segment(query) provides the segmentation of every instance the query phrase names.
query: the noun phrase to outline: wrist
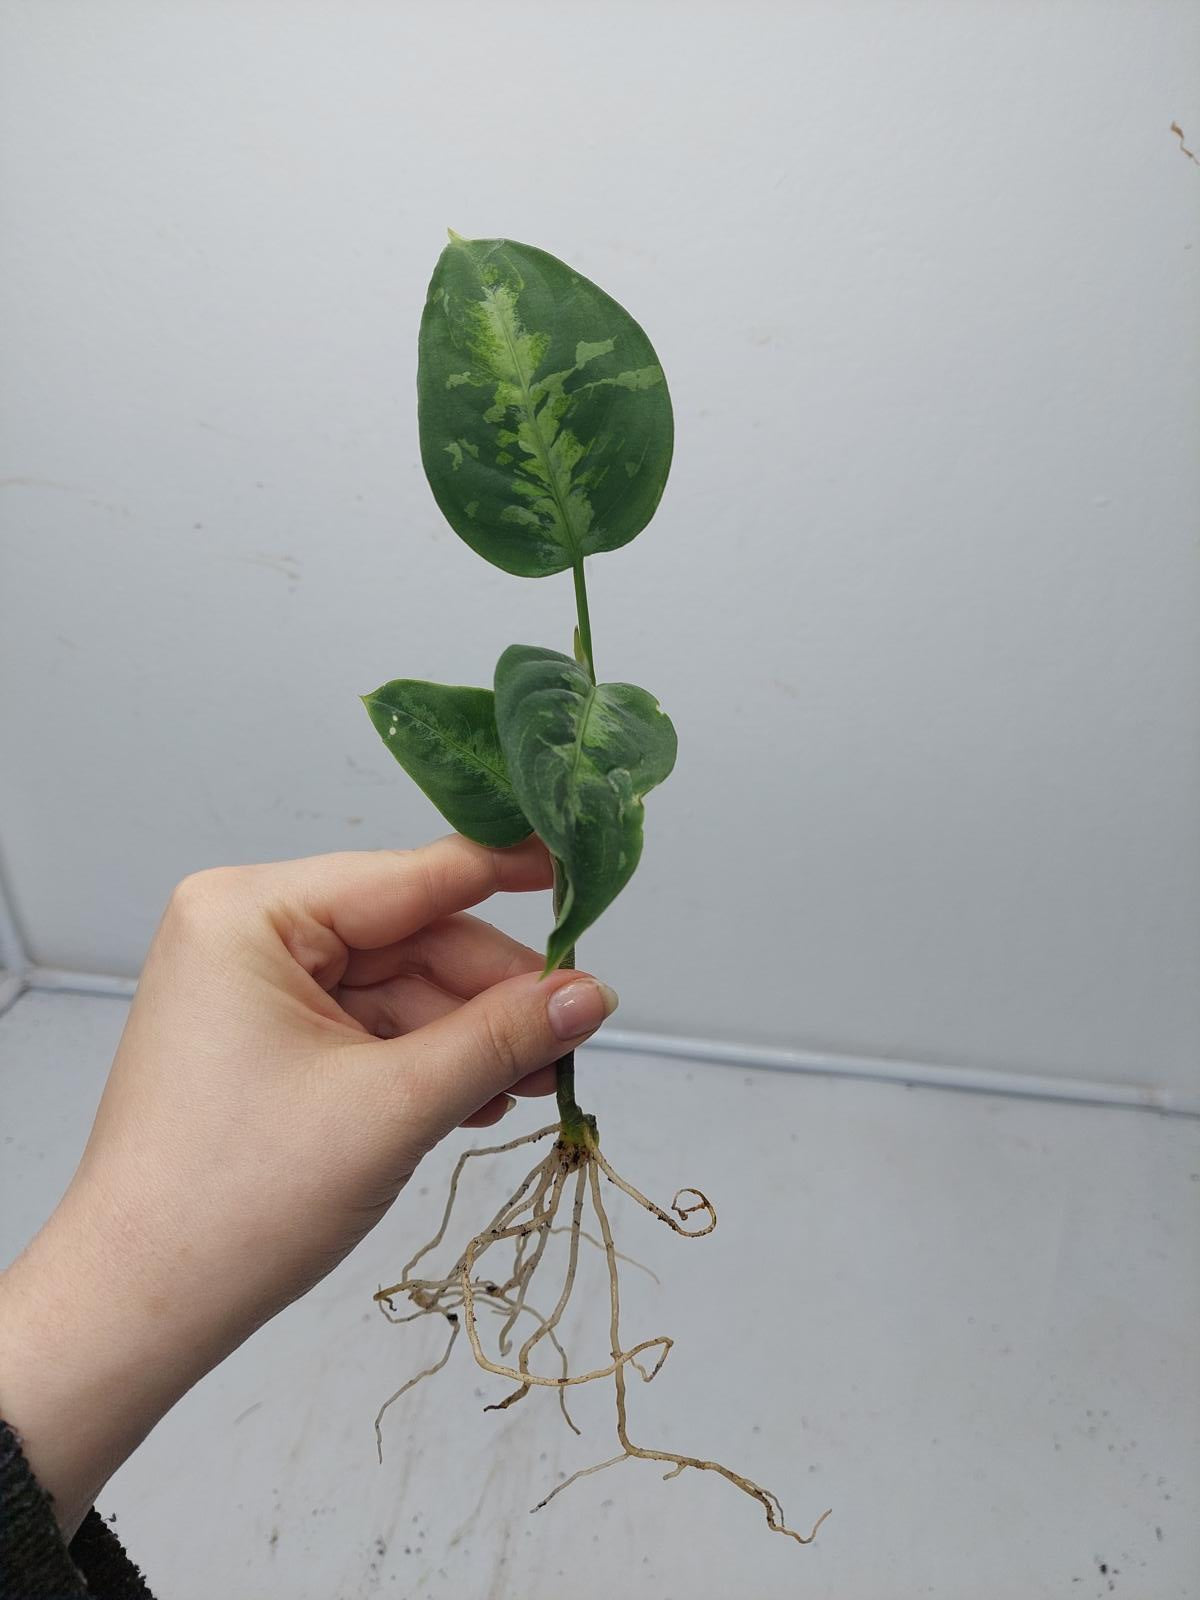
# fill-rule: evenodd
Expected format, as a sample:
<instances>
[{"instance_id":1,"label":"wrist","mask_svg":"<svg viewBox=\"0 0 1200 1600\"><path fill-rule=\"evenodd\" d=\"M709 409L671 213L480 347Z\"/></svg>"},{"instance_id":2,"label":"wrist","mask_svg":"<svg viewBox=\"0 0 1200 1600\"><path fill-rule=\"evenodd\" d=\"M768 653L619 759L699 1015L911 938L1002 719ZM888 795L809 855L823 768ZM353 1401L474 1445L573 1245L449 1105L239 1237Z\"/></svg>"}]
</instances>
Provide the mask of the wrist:
<instances>
[{"instance_id":1,"label":"wrist","mask_svg":"<svg viewBox=\"0 0 1200 1600\"><path fill-rule=\"evenodd\" d=\"M58 1210L20 1258L0 1276L0 1414L21 1438L24 1454L41 1487L51 1496L60 1527L69 1541L108 1479L189 1387L226 1353L217 1330L187 1329L179 1307L185 1296L171 1294L157 1273L129 1269L123 1261L137 1259L131 1243L128 1255L105 1236L104 1219L70 1190Z\"/></svg>"}]
</instances>

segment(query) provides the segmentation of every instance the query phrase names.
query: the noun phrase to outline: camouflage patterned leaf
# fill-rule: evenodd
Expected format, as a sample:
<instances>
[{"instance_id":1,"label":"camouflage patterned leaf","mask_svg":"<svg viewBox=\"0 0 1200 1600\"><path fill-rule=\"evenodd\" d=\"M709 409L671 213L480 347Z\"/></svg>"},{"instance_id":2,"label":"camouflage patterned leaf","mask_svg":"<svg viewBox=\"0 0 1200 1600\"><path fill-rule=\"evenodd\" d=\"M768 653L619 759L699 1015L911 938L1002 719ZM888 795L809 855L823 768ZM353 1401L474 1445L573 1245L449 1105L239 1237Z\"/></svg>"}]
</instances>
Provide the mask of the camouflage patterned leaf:
<instances>
[{"instance_id":1,"label":"camouflage patterned leaf","mask_svg":"<svg viewBox=\"0 0 1200 1600\"><path fill-rule=\"evenodd\" d=\"M593 685L588 673L569 657L547 649L517 645L505 650L497 665L495 711L500 740L516 798L540 837L565 868L568 889L547 949L547 971L560 964L570 948L624 887L638 864L643 843L644 795L668 776L676 758L675 730L651 694L624 683Z\"/></svg>"},{"instance_id":2,"label":"camouflage patterned leaf","mask_svg":"<svg viewBox=\"0 0 1200 1600\"><path fill-rule=\"evenodd\" d=\"M467 837L485 845L500 847L516 844L532 832L509 781L496 727L492 690L396 679L362 699L371 719L390 751L454 828Z\"/></svg>"},{"instance_id":3,"label":"camouflage patterned leaf","mask_svg":"<svg viewBox=\"0 0 1200 1600\"><path fill-rule=\"evenodd\" d=\"M507 240L464 240L453 234L433 273L419 338L418 406L422 459L436 501L454 530L479 554L510 573L537 577L568 569L592 553L618 548L636 536L651 518L664 490L674 439L671 405L660 363L644 331L624 309L588 279L542 250Z\"/></svg>"}]
</instances>

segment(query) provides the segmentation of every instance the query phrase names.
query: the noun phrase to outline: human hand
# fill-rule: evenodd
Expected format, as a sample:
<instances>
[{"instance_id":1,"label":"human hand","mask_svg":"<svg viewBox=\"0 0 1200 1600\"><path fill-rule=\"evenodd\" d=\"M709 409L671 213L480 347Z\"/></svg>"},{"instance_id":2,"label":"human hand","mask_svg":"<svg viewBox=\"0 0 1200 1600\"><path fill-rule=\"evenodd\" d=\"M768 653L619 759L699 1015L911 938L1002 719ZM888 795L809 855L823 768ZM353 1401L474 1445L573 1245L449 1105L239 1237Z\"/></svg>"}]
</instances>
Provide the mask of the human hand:
<instances>
[{"instance_id":1,"label":"human hand","mask_svg":"<svg viewBox=\"0 0 1200 1600\"><path fill-rule=\"evenodd\" d=\"M509 1093L550 1093L556 1058L584 1040L616 1005L611 990L576 972L558 972L540 981L541 956L463 911L497 891L545 889L552 881L551 859L536 838L509 850L489 850L453 835L417 851L358 853L198 873L177 888L154 939L82 1161L58 1209L24 1255L0 1279L0 1414L23 1435L27 1454L69 1537L107 1478L182 1394L259 1326L328 1273L385 1213L423 1155L455 1125L489 1125L513 1104Z\"/></svg>"}]
</instances>

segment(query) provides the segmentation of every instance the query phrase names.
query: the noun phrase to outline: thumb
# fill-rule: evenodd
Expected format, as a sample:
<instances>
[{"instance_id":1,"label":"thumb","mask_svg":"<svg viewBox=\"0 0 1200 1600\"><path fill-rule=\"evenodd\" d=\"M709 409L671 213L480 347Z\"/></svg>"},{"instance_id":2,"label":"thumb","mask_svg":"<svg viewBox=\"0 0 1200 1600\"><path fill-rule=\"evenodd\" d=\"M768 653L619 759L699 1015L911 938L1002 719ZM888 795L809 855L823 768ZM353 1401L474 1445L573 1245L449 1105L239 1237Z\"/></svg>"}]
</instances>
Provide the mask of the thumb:
<instances>
[{"instance_id":1,"label":"thumb","mask_svg":"<svg viewBox=\"0 0 1200 1600\"><path fill-rule=\"evenodd\" d=\"M494 1097L536 1069L549 1065L587 1039L616 1008L618 995L607 985L580 971L559 972L541 980L536 973L524 973L492 986L443 1017L407 1035L377 1047L388 1052L390 1071L399 1068L405 1079L405 1103L410 1122L404 1133L427 1149Z\"/></svg>"}]
</instances>

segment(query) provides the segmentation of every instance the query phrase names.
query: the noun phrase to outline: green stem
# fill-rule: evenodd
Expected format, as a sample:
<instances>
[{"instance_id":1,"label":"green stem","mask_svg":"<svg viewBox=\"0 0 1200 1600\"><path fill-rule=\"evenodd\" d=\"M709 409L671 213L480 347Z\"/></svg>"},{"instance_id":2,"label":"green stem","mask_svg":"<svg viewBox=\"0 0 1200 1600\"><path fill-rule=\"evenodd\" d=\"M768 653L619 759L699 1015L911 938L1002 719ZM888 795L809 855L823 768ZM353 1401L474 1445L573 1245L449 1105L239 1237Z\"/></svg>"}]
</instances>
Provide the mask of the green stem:
<instances>
[{"instance_id":1,"label":"green stem","mask_svg":"<svg viewBox=\"0 0 1200 1600\"><path fill-rule=\"evenodd\" d=\"M593 684L597 682L595 670L584 566L584 558L580 555L573 568L579 633L581 645Z\"/></svg>"},{"instance_id":2,"label":"green stem","mask_svg":"<svg viewBox=\"0 0 1200 1600\"><path fill-rule=\"evenodd\" d=\"M574 1053L570 1052L559 1058L556 1064L556 1092L562 1135L569 1142L582 1143L582 1136L587 1120L575 1097ZM556 921L561 910L566 891L566 877L561 862L554 858L554 912ZM575 949L573 945L566 954L564 965L574 967Z\"/></svg>"},{"instance_id":3,"label":"green stem","mask_svg":"<svg viewBox=\"0 0 1200 1600\"><path fill-rule=\"evenodd\" d=\"M594 1143L596 1135L596 1120L583 1112L575 1097L574 1053L570 1052L556 1062L556 1090L562 1140L568 1144L583 1145ZM573 567L577 614L578 640L593 686L596 680L584 564L584 558L580 554ZM557 856L554 860L554 912L556 924L565 900L567 887L566 873ZM565 955L563 965L574 968L576 955L575 947L571 946Z\"/></svg>"}]
</instances>

